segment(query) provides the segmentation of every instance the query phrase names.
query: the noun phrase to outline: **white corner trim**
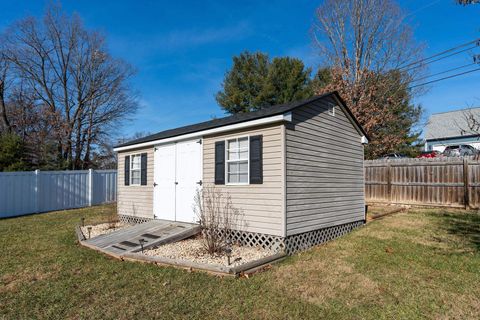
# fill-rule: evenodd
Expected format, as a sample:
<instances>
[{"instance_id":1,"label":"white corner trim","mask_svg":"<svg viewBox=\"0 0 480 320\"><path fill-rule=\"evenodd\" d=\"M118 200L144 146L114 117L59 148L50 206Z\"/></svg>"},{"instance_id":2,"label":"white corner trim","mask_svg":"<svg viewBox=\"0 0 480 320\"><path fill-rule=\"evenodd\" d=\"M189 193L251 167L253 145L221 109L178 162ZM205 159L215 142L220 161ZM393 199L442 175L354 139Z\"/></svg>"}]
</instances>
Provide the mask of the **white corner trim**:
<instances>
[{"instance_id":1,"label":"white corner trim","mask_svg":"<svg viewBox=\"0 0 480 320\"><path fill-rule=\"evenodd\" d=\"M361 143L364 144L368 144L368 139L364 136L362 136L361 139Z\"/></svg>"},{"instance_id":2,"label":"white corner trim","mask_svg":"<svg viewBox=\"0 0 480 320\"><path fill-rule=\"evenodd\" d=\"M291 121L292 117L291 112L286 113L278 115L254 120L247 121L235 124L222 126L220 127L195 132L174 137L156 140L132 145L121 147L112 149L117 152L140 148L152 146L160 144L169 143L175 142L188 139L200 137L211 134L221 133L223 132L241 129L248 128L260 125L284 121Z\"/></svg>"}]
</instances>

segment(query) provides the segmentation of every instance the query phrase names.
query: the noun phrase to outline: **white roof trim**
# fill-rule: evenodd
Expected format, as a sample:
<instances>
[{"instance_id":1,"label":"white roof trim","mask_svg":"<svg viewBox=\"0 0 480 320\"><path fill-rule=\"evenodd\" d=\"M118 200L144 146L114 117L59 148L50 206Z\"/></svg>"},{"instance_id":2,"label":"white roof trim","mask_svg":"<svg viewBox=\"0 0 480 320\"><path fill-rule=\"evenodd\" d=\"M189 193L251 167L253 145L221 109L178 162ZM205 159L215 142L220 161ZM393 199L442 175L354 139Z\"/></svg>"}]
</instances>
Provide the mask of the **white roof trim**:
<instances>
[{"instance_id":1,"label":"white roof trim","mask_svg":"<svg viewBox=\"0 0 480 320\"><path fill-rule=\"evenodd\" d=\"M364 136L362 136L361 139L361 143L364 144L368 144L368 139Z\"/></svg>"},{"instance_id":2,"label":"white roof trim","mask_svg":"<svg viewBox=\"0 0 480 320\"><path fill-rule=\"evenodd\" d=\"M292 117L291 112L287 112L287 113L274 116L247 121L235 124L227 125L219 127L196 132L190 133L168 138L145 142L127 146L112 149L116 152L124 151L158 145L160 144L176 142L178 141L196 138L206 135L220 133L234 130L247 128L260 125L283 121L292 122Z\"/></svg>"}]
</instances>

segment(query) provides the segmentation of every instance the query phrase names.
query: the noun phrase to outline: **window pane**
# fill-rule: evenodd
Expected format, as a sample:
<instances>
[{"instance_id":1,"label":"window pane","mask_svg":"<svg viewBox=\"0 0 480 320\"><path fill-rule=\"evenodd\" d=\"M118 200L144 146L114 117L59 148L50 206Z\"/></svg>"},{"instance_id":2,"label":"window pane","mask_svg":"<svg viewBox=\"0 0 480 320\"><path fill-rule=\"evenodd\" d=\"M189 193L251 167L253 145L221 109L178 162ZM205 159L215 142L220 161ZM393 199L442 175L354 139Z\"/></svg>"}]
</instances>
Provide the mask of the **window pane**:
<instances>
[{"instance_id":1,"label":"window pane","mask_svg":"<svg viewBox=\"0 0 480 320\"><path fill-rule=\"evenodd\" d=\"M244 150L246 151L240 151L239 154L239 159L246 160L244 159L248 159L248 150Z\"/></svg>"},{"instance_id":2,"label":"window pane","mask_svg":"<svg viewBox=\"0 0 480 320\"><path fill-rule=\"evenodd\" d=\"M248 173L248 162L241 162L239 163L238 172L241 173Z\"/></svg>"},{"instance_id":3,"label":"window pane","mask_svg":"<svg viewBox=\"0 0 480 320\"><path fill-rule=\"evenodd\" d=\"M232 163L228 163L228 167L227 171L230 173L237 173L239 169L239 166L238 162L234 162Z\"/></svg>"},{"instance_id":4,"label":"window pane","mask_svg":"<svg viewBox=\"0 0 480 320\"><path fill-rule=\"evenodd\" d=\"M231 183L238 183L238 174L234 173L229 173L228 176L228 182Z\"/></svg>"},{"instance_id":5,"label":"window pane","mask_svg":"<svg viewBox=\"0 0 480 320\"><path fill-rule=\"evenodd\" d=\"M238 140L239 142L239 148L248 148L248 138L242 138Z\"/></svg>"},{"instance_id":6,"label":"window pane","mask_svg":"<svg viewBox=\"0 0 480 320\"><path fill-rule=\"evenodd\" d=\"M238 158L238 153L235 151L228 151L228 158L226 159L231 160L237 160Z\"/></svg>"},{"instance_id":7,"label":"window pane","mask_svg":"<svg viewBox=\"0 0 480 320\"><path fill-rule=\"evenodd\" d=\"M238 182L243 183L247 183L248 181L248 174L246 173L241 173L243 174L239 174L239 177Z\"/></svg>"},{"instance_id":8,"label":"window pane","mask_svg":"<svg viewBox=\"0 0 480 320\"><path fill-rule=\"evenodd\" d=\"M228 143L228 149L236 149L238 148L238 144L236 139L232 140L229 140Z\"/></svg>"}]
</instances>

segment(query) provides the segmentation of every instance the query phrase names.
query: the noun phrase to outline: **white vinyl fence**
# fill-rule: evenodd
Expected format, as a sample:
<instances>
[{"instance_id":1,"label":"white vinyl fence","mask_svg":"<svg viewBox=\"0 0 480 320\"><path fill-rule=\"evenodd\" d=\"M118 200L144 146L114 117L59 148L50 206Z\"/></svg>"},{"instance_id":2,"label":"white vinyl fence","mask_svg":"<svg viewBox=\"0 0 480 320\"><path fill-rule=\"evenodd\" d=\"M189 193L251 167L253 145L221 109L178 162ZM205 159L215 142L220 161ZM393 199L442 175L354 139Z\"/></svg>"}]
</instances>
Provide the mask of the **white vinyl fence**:
<instances>
[{"instance_id":1,"label":"white vinyl fence","mask_svg":"<svg viewBox=\"0 0 480 320\"><path fill-rule=\"evenodd\" d=\"M19 216L27 214L83 207L116 201L117 185L117 170L93 170L71 171L43 171L37 170L28 172L0 172L0 218Z\"/></svg>"}]
</instances>

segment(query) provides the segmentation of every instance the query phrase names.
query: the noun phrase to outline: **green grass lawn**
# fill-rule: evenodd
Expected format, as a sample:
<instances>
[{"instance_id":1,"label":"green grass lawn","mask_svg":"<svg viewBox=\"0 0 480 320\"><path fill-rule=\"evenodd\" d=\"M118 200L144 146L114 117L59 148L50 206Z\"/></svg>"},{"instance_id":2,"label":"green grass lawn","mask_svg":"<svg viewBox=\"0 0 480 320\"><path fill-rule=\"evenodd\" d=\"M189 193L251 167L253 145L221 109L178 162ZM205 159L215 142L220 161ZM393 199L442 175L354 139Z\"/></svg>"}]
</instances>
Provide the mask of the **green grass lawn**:
<instances>
[{"instance_id":1,"label":"green grass lawn","mask_svg":"<svg viewBox=\"0 0 480 320\"><path fill-rule=\"evenodd\" d=\"M284 319L312 318L345 319L384 319L443 318L480 319L480 214L472 211L433 209L411 210L376 220L344 237L289 258L267 271L248 278L221 278L206 274L147 264L119 261L77 245L74 228L83 215L87 222L103 221L112 211L114 207L98 207L85 209L55 212L0 221L0 319L46 318L50 319L83 318L95 319L168 318L203 319L209 318Z\"/></svg>"}]
</instances>

